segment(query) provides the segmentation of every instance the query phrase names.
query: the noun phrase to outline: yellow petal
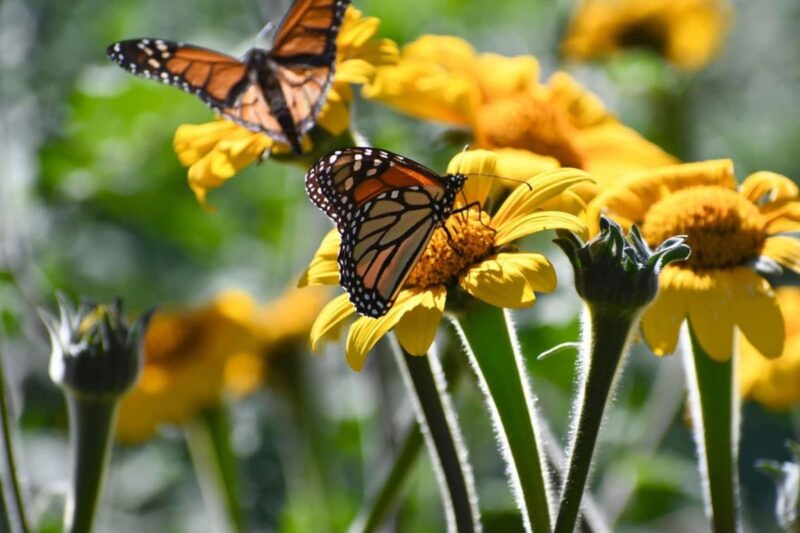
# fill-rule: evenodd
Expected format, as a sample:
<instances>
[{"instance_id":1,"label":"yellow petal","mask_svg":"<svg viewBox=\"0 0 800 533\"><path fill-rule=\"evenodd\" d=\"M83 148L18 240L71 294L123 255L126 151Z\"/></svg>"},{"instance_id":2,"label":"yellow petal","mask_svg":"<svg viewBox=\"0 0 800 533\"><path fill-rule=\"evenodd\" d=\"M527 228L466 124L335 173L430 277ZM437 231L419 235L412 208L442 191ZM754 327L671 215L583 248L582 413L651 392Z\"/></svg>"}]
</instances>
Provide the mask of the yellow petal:
<instances>
[{"instance_id":1,"label":"yellow petal","mask_svg":"<svg viewBox=\"0 0 800 533\"><path fill-rule=\"evenodd\" d=\"M767 239L762 249L761 254L774 260L784 267L795 272L800 272L800 242L797 238L785 236L776 236Z\"/></svg>"},{"instance_id":2,"label":"yellow petal","mask_svg":"<svg viewBox=\"0 0 800 533\"><path fill-rule=\"evenodd\" d=\"M451 175L461 174L469 177L463 189L466 204L477 202L483 205L491 187L492 180L491 176L495 176L497 157L492 151L484 150L468 150L460 153L451 159L447 168L447 173Z\"/></svg>"},{"instance_id":3,"label":"yellow petal","mask_svg":"<svg viewBox=\"0 0 800 533\"><path fill-rule=\"evenodd\" d=\"M740 189L741 194L755 204L766 203L770 203L782 200L797 198L800 194L800 190L794 182L785 176L772 172L762 171L749 175L742 183Z\"/></svg>"},{"instance_id":4,"label":"yellow petal","mask_svg":"<svg viewBox=\"0 0 800 533\"><path fill-rule=\"evenodd\" d=\"M759 206L763 216L766 221L769 234L775 234L800 231L800 200L784 199L764 205Z\"/></svg>"},{"instance_id":5,"label":"yellow petal","mask_svg":"<svg viewBox=\"0 0 800 533\"><path fill-rule=\"evenodd\" d=\"M496 169L497 175L503 178L511 178L526 181L535 176L544 172L554 170L560 167L558 160L552 157L536 154L527 150L511 148L497 148L492 150L497 156Z\"/></svg>"},{"instance_id":6,"label":"yellow petal","mask_svg":"<svg viewBox=\"0 0 800 533\"><path fill-rule=\"evenodd\" d=\"M679 337L681 326L687 314L688 308L688 297L680 287L686 284L675 278L694 275L690 271L669 266L661 272L659 283L659 292L655 300L647 309L642 318L642 329L645 340L656 356L662 356L670 354L675 351Z\"/></svg>"},{"instance_id":7,"label":"yellow petal","mask_svg":"<svg viewBox=\"0 0 800 533\"><path fill-rule=\"evenodd\" d=\"M318 351L320 342L334 340L339 337L343 323L356 312L354 307L349 300L349 295L346 293L336 297L332 300L321 310L319 315L311 328L310 336L311 346L313 351Z\"/></svg>"},{"instance_id":8,"label":"yellow petal","mask_svg":"<svg viewBox=\"0 0 800 533\"><path fill-rule=\"evenodd\" d=\"M343 99L339 90L334 86L330 92L319 117L317 124L335 136L342 134L349 127L350 119L349 107Z\"/></svg>"},{"instance_id":9,"label":"yellow petal","mask_svg":"<svg viewBox=\"0 0 800 533\"><path fill-rule=\"evenodd\" d=\"M718 270L705 273L696 273L696 281L695 290L689 293L689 321L700 345L713 360L720 361L726 361L731 357L733 348L734 328L736 321L734 306L739 305L734 296L733 281L729 272L724 270Z\"/></svg>"},{"instance_id":10,"label":"yellow petal","mask_svg":"<svg viewBox=\"0 0 800 533\"><path fill-rule=\"evenodd\" d=\"M492 222L492 227L496 228L495 242L497 246L503 246L528 235L545 230L560 229L569 230L585 239L588 234L587 228L581 219L571 214L555 211L542 211L509 219L499 227Z\"/></svg>"},{"instance_id":11,"label":"yellow petal","mask_svg":"<svg viewBox=\"0 0 800 533\"><path fill-rule=\"evenodd\" d=\"M512 308L520 308L532 305L535 301L535 291L550 292L556 287L556 274L551 264L545 257L538 254L522 253L502 253L489 258L470 268L460 278L459 283L462 288L475 297L497 307Z\"/></svg>"},{"instance_id":12,"label":"yellow petal","mask_svg":"<svg viewBox=\"0 0 800 533\"><path fill-rule=\"evenodd\" d=\"M444 286L435 286L424 292L424 297L416 307L404 314L395 327L394 331L399 342L405 351L412 355L426 355L435 338L438 327L445 305L447 292Z\"/></svg>"},{"instance_id":13,"label":"yellow petal","mask_svg":"<svg viewBox=\"0 0 800 533\"><path fill-rule=\"evenodd\" d=\"M493 53L484 53L477 56L475 60L475 71L479 79L483 94L486 101L491 101L514 96L531 90L538 84L539 70L539 62L532 56L524 56L508 57Z\"/></svg>"},{"instance_id":14,"label":"yellow petal","mask_svg":"<svg viewBox=\"0 0 800 533\"><path fill-rule=\"evenodd\" d=\"M346 346L346 359L351 368L356 371L361 370L369 352L383 335L393 328L404 315L418 306L426 297L427 290L413 289L401 291L393 305L386 314L378 318L361 316L351 325L348 335Z\"/></svg>"},{"instance_id":15,"label":"yellow petal","mask_svg":"<svg viewBox=\"0 0 800 533\"><path fill-rule=\"evenodd\" d=\"M587 174L577 169L564 168L538 174L527 181L527 185L521 185L514 190L500 207L493 218L493 226L499 229L506 223L516 218L531 214L545 202L557 196L570 187L577 184L592 181Z\"/></svg>"},{"instance_id":16,"label":"yellow petal","mask_svg":"<svg viewBox=\"0 0 800 533\"><path fill-rule=\"evenodd\" d=\"M335 285L339 283L339 278L337 257L341 239L337 230L333 229L325 235L310 264L300 278L298 282L298 287L302 287L314 285Z\"/></svg>"},{"instance_id":17,"label":"yellow petal","mask_svg":"<svg viewBox=\"0 0 800 533\"><path fill-rule=\"evenodd\" d=\"M217 120L202 124L187 124L179 126L176 130L173 142L174 149L182 165L190 166L208 154L220 140L234 133L241 128L233 122L222 120Z\"/></svg>"},{"instance_id":18,"label":"yellow petal","mask_svg":"<svg viewBox=\"0 0 800 533\"><path fill-rule=\"evenodd\" d=\"M748 268L741 267L731 271L734 298L733 311L735 315L737 326L754 347L763 355L771 358L780 356L783 350L785 336L784 321L774 291L764 279Z\"/></svg>"}]
</instances>

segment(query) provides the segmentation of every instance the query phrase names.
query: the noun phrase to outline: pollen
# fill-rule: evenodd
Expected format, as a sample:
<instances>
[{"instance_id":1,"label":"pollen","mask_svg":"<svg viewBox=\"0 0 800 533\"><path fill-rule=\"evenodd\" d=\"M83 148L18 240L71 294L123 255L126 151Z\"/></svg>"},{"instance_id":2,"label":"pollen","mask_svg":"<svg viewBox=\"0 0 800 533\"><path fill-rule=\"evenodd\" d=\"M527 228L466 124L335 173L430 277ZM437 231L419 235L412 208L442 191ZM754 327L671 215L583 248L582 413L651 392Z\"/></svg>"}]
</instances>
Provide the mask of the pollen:
<instances>
[{"instance_id":1,"label":"pollen","mask_svg":"<svg viewBox=\"0 0 800 533\"><path fill-rule=\"evenodd\" d=\"M740 265L750 259L757 257L767 237L766 221L755 205L730 189L714 186L701 186L681 190L655 203L646 214L641 230L650 245L654 246L675 235L687 235L692 254L684 265L694 270L717 269Z\"/></svg>"},{"instance_id":2,"label":"pollen","mask_svg":"<svg viewBox=\"0 0 800 533\"><path fill-rule=\"evenodd\" d=\"M495 250L495 230L488 226L490 218L485 212L472 209L465 212L453 214L447 221L447 232L442 226L436 229L429 243L405 283L406 287L426 288L446 284L456 279L470 266L493 254Z\"/></svg>"},{"instance_id":3,"label":"pollen","mask_svg":"<svg viewBox=\"0 0 800 533\"><path fill-rule=\"evenodd\" d=\"M524 95L500 100L485 106L478 112L476 130L476 139L479 145L488 148L514 148L528 150L537 154L556 158L563 166L583 168L583 159L573 141L575 128L565 112L531 95Z\"/></svg>"}]
</instances>

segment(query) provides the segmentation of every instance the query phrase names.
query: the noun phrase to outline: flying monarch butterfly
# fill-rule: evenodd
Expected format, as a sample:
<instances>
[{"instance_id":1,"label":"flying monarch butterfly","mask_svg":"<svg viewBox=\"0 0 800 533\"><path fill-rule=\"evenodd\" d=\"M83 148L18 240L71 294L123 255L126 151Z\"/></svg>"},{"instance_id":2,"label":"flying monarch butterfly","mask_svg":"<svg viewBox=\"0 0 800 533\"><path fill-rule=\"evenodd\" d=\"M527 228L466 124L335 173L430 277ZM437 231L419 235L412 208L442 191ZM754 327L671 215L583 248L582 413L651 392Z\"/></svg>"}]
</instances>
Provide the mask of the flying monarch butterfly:
<instances>
[{"instance_id":1,"label":"flying monarch butterfly","mask_svg":"<svg viewBox=\"0 0 800 533\"><path fill-rule=\"evenodd\" d=\"M462 190L467 176L459 173L442 176L420 164L399 155L378 148L350 148L334 151L318 160L305 175L306 190L311 201L334 221L341 236L341 244L338 257L340 283L348 292L357 311L363 315L377 317L384 315L391 307L398 293L438 226L442 224L452 212L456 195Z\"/></svg>"},{"instance_id":2,"label":"flying monarch butterfly","mask_svg":"<svg viewBox=\"0 0 800 533\"><path fill-rule=\"evenodd\" d=\"M251 130L263 132L278 141L289 144L297 155L302 152L301 139L314 125L325 101L333 80L336 56L336 40L349 0L295 0L278 28L271 49L251 48L242 60L211 50L191 45L159 39L139 39L116 42L108 47L107 56L134 74L163 82L195 94L219 114Z\"/></svg>"}]
</instances>

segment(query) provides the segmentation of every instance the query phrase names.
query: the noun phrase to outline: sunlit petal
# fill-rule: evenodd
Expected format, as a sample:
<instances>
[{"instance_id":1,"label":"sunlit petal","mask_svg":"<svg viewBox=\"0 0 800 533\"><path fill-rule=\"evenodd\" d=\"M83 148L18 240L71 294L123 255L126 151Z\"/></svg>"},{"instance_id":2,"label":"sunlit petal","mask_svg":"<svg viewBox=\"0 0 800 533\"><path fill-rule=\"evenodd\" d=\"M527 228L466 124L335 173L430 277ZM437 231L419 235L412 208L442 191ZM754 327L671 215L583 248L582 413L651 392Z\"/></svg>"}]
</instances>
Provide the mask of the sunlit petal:
<instances>
[{"instance_id":1,"label":"sunlit petal","mask_svg":"<svg viewBox=\"0 0 800 533\"><path fill-rule=\"evenodd\" d=\"M548 260L539 254L501 253L470 268L461 276L459 283L462 288L475 297L497 307L520 308L532 305L535 301L535 291L548 292L554 290L556 283L555 272Z\"/></svg>"},{"instance_id":2,"label":"sunlit petal","mask_svg":"<svg viewBox=\"0 0 800 533\"><path fill-rule=\"evenodd\" d=\"M345 321L355 314L355 308L349 300L349 295L345 293L338 296L329 302L321 311L311 330L310 335L311 346L313 351L318 351L319 346L322 341L330 341L338 338Z\"/></svg>"},{"instance_id":3,"label":"sunlit petal","mask_svg":"<svg viewBox=\"0 0 800 533\"><path fill-rule=\"evenodd\" d=\"M399 342L405 351L412 355L425 355L428 351L435 338L438 327L445 306L447 290L442 286L436 286L424 291L424 297L417 306L403 315L395 326L394 331Z\"/></svg>"}]
</instances>

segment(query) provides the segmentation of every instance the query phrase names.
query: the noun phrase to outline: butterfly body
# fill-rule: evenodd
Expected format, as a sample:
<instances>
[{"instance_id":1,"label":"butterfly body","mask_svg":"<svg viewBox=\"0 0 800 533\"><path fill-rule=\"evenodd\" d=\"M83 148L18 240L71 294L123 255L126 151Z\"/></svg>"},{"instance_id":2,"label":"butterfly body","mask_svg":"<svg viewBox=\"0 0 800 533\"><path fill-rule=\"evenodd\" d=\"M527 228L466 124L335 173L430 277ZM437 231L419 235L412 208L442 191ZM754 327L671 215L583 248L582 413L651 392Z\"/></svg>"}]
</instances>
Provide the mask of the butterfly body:
<instances>
[{"instance_id":1,"label":"butterfly body","mask_svg":"<svg viewBox=\"0 0 800 533\"><path fill-rule=\"evenodd\" d=\"M208 49L178 42L148 38L120 41L108 46L108 57L133 74L165 83L194 94L222 116L254 131L263 132L278 141L289 144L295 153L302 153L301 139L315 124L325 102L333 80L336 57L336 39L349 0L296 0L279 27L271 49L251 48L242 60Z\"/></svg>"},{"instance_id":2,"label":"butterfly body","mask_svg":"<svg viewBox=\"0 0 800 533\"><path fill-rule=\"evenodd\" d=\"M457 174L441 176L428 168L405 157L378 148L350 148L332 152L319 160L306 174L306 188L311 201L333 220L342 236L338 259L340 283L348 292L357 311L365 316L378 317L387 312L437 228L450 216L456 196L466 181L466 175Z\"/></svg>"}]
</instances>

